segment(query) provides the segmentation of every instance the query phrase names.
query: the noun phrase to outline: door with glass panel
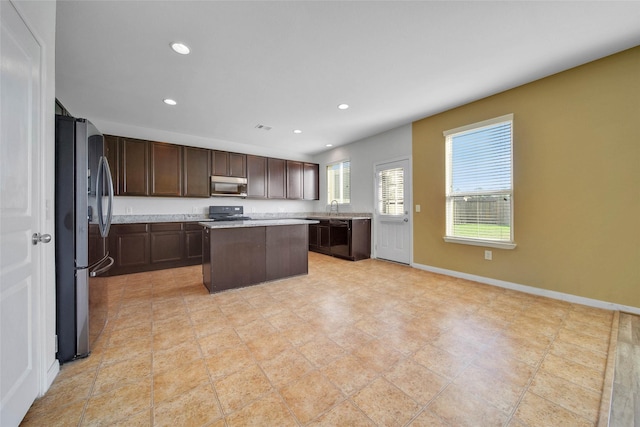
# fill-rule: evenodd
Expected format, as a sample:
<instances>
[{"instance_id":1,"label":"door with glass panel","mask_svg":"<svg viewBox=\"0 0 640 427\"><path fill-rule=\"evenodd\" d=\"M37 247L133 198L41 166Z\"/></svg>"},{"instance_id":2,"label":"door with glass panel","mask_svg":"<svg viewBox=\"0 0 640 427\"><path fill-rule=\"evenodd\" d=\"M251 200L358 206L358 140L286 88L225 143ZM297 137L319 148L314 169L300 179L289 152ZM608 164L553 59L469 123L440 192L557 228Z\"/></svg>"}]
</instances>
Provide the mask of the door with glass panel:
<instances>
[{"instance_id":1,"label":"door with glass panel","mask_svg":"<svg viewBox=\"0 0 640 427\"><path fill-rule=\"evenodd\" d=\"M410 194L410 163L408 159L375 165L376 207L374 216L375 250L375 257L401 263L409 264L411 260L411 220L410 211L411 205Z\"/></svg>"}]
</instances>

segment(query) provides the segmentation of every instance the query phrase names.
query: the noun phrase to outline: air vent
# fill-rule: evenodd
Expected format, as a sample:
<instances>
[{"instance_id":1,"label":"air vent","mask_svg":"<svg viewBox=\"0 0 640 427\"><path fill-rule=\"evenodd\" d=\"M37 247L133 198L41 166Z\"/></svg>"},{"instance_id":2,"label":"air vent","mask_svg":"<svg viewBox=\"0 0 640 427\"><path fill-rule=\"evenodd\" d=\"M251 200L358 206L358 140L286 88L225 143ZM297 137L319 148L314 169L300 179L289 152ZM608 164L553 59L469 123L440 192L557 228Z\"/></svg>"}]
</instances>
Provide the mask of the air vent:
<instances>
[{"instance_id":1,"label":"air vent","mask_svg":"<svg viewBox=\"0 0 640 427\"><path fill-rule=\"evenodd\" d=\"M272 128L271 126L267 126L262 124L259 124L254 127L257 129L259 129L267 131L271 130Z\"/></svg>"}]
</instances>

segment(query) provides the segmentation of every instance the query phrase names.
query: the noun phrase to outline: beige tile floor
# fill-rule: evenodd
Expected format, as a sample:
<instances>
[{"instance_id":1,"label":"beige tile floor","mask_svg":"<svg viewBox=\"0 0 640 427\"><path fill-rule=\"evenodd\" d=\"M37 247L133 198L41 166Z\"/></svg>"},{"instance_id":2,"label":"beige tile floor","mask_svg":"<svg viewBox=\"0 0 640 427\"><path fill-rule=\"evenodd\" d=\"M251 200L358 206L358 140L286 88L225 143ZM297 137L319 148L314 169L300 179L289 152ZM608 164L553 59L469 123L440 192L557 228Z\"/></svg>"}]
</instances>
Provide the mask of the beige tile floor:
<instances>
[{"instance_id":1,"label":"beige tile floor","mask_svg":"<svg viewBox=\"0 0 640 427\"><path fill-rule=\"evenodd\" d=\"M265 426L336 425L425 426L440 425L469 426L572 426L597 424L614 313L457 279L378 260L350 262L310 253L309 275L209 296L202 284L200 266L109 278L109 322L91 357L64 365L46 396L36 401L24 420L24 425L229 426L248 425Z\"/></svg>"}]
</instances>

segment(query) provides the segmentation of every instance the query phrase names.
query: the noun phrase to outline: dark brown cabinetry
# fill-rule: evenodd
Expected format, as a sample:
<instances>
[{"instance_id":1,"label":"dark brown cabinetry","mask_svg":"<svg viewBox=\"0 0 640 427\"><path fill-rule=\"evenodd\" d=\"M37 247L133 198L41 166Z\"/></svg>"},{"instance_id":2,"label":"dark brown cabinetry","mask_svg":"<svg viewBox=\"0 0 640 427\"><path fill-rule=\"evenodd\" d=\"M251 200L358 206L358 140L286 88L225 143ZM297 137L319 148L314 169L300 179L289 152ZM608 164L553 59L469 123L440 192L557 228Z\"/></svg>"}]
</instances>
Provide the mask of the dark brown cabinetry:
<instances>
[{"instance_id":1,"label":"dark brown cabinetry","mask_svg":"<svg viewBox=\"0 0 640 427\"><path fill-rule=\"evenodd\" d=\"M304 165L303 162L286 160L286 177L287 189L286 193L287 199L303 199L304 183L304 178L303 169Z\"/></svg>"},{"instance_id":2,"label":"dark brown cabinetry","mask_svg":"<svg viewBox=\"0 0 640 427\"><path fill-rule=\"evenodd\" d=\"M148 177L149 165L149 158L148 141L125 138L119 138L119 155L118 174L119 189L118 194L125 196L145 196L149 195Z\"/></svg>"},{"instance_id":3,"label":"dark brown cabinetry","mask_svg":"<svg viewBox=\"0 0 640 427\"><path fill-rule=\"evenodd\" d=\"M319 224L309 225L309 250L354 261L370 258L371 242L371 220L367 218L365 219L348 219L320 220Z\"/></svg>"},{"instance_id":4,"label":"dark brown cabinetry","mask_svg":"<svg viewBox=\"0 0 640 427\"><path fill-rule=\"evenodd\" d=\"M254 198L267 198L267 158L265 157L250 155L246 155L247 175L247 196Z\"/></svg>"},{"instance_id":5,"label":"dark brown cabinetry","mask_svg":"<svg viewBox=\"0 0 640 427\"><path fill-rule=\"evenodd\" d=\"M210 197L210 175L247 178L247 198L293 199L300 200L319 200L319 165L310 163L192 147L109 135L105 135L106 154L109 161L114 179L114 195L130 196Z\"/></svg>"},{"instance_id":6,"label":"dark brown cabinetry","mask_svg":"<svg viewBox=\"0 0 640 427\"><path fill-rule=\"evenodd\" d=\"M311 163L304 163L303 168L303 200L319 200L319 165Z\"/></svg>"},{"instance_id":7,"label":"dark brown cabinetry","mask_svg":"<svg viewBox=\"0 0 640 427\"><path fill-rule=\"evenodd\" d=\"M246 168L247 156L244 154L213 150L212 152L212 159L211 163L212 167L212 175L235 177L246 177L247 175Z\"/></svg>"},{"instance_id":8,"label":"dark brown cabinetry","mask_svg":"<svg viewBox=\"0 0 640 427\"><path fill-rule=\"evenodd\" d=\"M115 262L108 275L118 275L198 264L202 261L202 227L194 223L170 222L172 223L130 224L113 224L108 239L109 251ZM91 253L99 248L94 249L90 245L90 257L97 257Z\"/></svg>"},{"instance_id":9,"label":"dark brown cabinetry","mask_svg":"<svg viewBox=\"0 0 640 427\"><path fill-rule=\"evenodd\" d=\"M144 271L144 267L150 264L149 249L150 251L149 238L149 231L148 224L118 224L112 225L108 239L109 251L115 262L111 270L109 270L109 275L125 274L140 271Z\"/></svg>"},{"instance_id":10,"label":"dark brown cabinetry","mask_svg":"<svg viewBox=\"0 0 640 427\"><path fill-rule=\"evenodd\" d=\"M318 224L309 224L309 250L326 254L331 254L330 237L330 226L328 220L320 220Z\"/></svg>"},{"instance_id":11,"label":"dark brown cabinetry","mask_svg":"<svg viewBox=\"0 0 640 427\"><path fill-rule=\"evenodd\" d=\"M209 159L210 151L206 149L190 147L183 147L183 190L182 195L186 197L210 197L210 186L211 164Z\"/></svg>"},{"instance_id":12,"label":"dark brown cabinetry","mask_svg":"<svg viewBox=\"0 0 640 427\"><path fill-rule=\"evenodd\" d=\"M183 223L155 223L150 225L150 262L153 264L180 261L184 255L184 246Z\"/></svg>"},{"instance_id":13,"label":"dark brown cabinetry","mask_svg":"<svg viewBox=\"0 0 640 427\"><path fill-rule=\"evenodd\" d=\"M205 228L203 244L203 281L210 293L241 287L272 280L308 273L308 235L307 224L301 225L286 225L259 227Z\"/></svg>"},{"instance_id":14,"label":"dark brown cabinetry","mask_svg":"<svg viewBox=\"0 0 640 427\"><path fill-rule=\"evenodd\" d=\"M155 142L150 143L150 179L151 185L150 196L171 196L178 197L182 195L182 147L177 145Z\"/></svg>"},{"instance_id":15,"label":"dark brown cabinetry","mask_svg":"<svg viewBox=\"0 0 640 427\"><path fill-rule=\"evenodd\" d=\"M268 158L268 177L267 190L268 198L273 199L282 199L286 198L286 161L282 159Z\"/></svg>"},{"instance_id":16,"label":"dark brown cabinetry","mask_svg":"<svg viewBox=\"0 0 640 427\"><path fill-rule=\"evenodd\" d=\"M120 175L119 170L120 161L119 160L119 150L118 137L109 135L104 135L104 147L105 155L109 164L111 172L113 183L113 187L114 195L119 195L120 188L119 179Z\"/></svg>"},{"instance_id":17,"label":"dark brown cabinetry","mask_svg":"<svg viewBox=\"0 0 640 427\"><path fill-rule=\"evenodd\" d=\"M194 261L194 263L200 263L202 258L202 252L203 248L202 243L202 235L203 237L202 229L204 228L196 223L185 223L184 256L188 261Z\"/></svg>"}]
</instances>

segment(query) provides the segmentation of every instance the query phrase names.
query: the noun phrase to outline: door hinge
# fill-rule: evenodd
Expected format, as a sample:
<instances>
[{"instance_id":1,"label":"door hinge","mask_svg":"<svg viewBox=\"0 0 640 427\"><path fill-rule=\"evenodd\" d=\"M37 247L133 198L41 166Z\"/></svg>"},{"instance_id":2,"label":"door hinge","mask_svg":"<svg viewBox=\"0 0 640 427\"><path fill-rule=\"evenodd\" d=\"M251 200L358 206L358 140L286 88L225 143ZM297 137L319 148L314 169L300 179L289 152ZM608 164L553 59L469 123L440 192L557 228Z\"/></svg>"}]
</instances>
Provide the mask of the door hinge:
<instances>
[{"instance_id":1,"label":"door hinge","mask_svg":"<svg viewBox=\"0 0 640 427\"><path fill-rule=\"evenodd\" d=\"M55 351L57 354L58 350L58 337L59 336L55 335Z\"/></svg>"}]
</instances>

